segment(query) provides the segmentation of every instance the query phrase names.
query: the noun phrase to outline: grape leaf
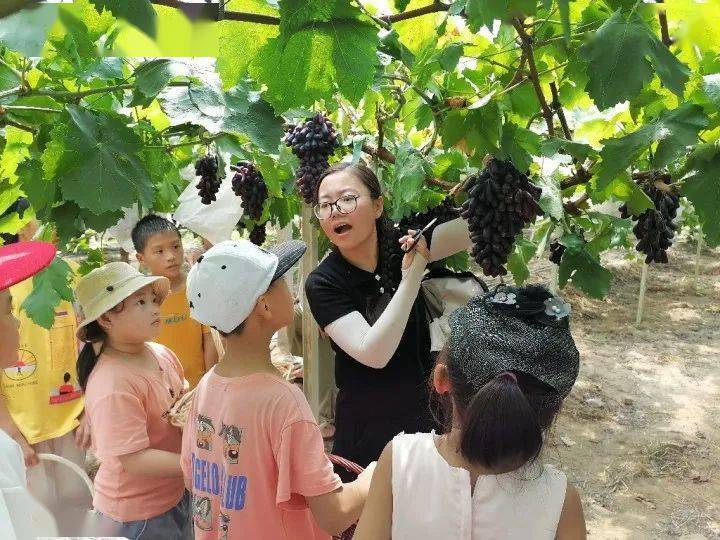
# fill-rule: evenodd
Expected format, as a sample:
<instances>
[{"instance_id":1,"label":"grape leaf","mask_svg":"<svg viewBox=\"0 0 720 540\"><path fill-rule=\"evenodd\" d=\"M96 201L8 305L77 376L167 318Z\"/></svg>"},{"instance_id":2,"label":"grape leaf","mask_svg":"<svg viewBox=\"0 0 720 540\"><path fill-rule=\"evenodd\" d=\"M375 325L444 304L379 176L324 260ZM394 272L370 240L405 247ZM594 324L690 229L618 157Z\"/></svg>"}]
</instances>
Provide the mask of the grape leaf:
<instances>
[{"instance_id":1,"label":"grape leaf","mask_svg":"<svg viewBox=\"0 0 720 540\"><path fill-rule=\"evenodd\" d=\"M46 40L48 32L57 18L58 8L57 4L42 4L31 9L26 8L17 13L0 19L0 42L4 43L7 47L28 57L34 57L39 56Z\"/></svg>"},{"instance_id":2,"label":"grape leaf","mask_svg":"<svg viewBox=\"0 0 720 540\"><path fill-rule=\"evenodd\" d=\"M586 89L598 107L602 110L634 97L652 80L654 73L658 74L663 84L675 94L682 97L685 85L689 78L689 69L676 58L647 25L636 11L626 18L619 9L608 19L602 25L591 39L579 49L580 58L586 62L586 70L589 80Z\"/></svg>"},{"instance_id":3,"label":"grape leaf","mask_svg":"<svg viewBox=\"0 0 720 540\"><path fill-rule=\"evenodd\" d=\"M519 170L524 171L528 169L532 162L532 155L538 155L540 151L541 138L538 134L509 122L503 125L503 131L500 146L501 151L497 156L511 159L513 163Z\"/></svg>"},{"instance_id":4,"label":"grape leaf","mask_svg":"<svg viewBox=\"0 0 720 540\"><path fill-rule=\"evenodd\" d=\"M218 29L218 48L217 69L225 88L233 87L246 73L249 64L259 50L269 39L277 36L279 31L277 26L234 21L221 21L217 23ZM239 6L236 2L231 9L261 14L276 15L278 11L263 0L243 0Z\"/></svg>"},{"instance_id":5,"label":"grape leaf","mask_svg":"<svg viewBox=\"0 0 720 540\"><path fill-rule=\"evenodd\" d=\"M248 136L252 142L265 151L271 153L276 153L279 142L283 134L283 119L277 116L272 108L261 96L259 92L254 92L244 85L240 85L228 90L225 96L228 109L228 113L223 122L223 130L244 134Z\"/></svg>"},{"instance_id":6,"label":"grape leaf","mask_svg":"<svg viewBox=\"0 0 720 540\"><path fill-rule=\"evenodd\" d=\"M98 214L132 206L138 199L144 207L152 207L153 191L149 175L143 164L135 155L142 147L140 139L120 118L90 111L73 104L67 108L71 122L64 141L64 153L57 164L56 179L61 188L64 199L73 201L81 207Z\"/></svg>"},{"instance_id":7,"label":"grape leaf","mask_svg":"<svg viewBox=\"0 0 720 540\"><path fill-rule=\"evenodd\" d=\"M68 264L57 256L48 267L33 278L33 290L24 301L21 306L31 320L45 329L50 329L54 321L55 309L62 300L73 301L73 294L71 283L72 270Z\"/></svg>"},{"instance_id":8,"label":"grape leaf","mask_svg":"<svg viewBox=\"0 0 720 540\"><path fill-rule=\"evenodd\" d=\"M536 0L467 0L465 11L467 19L471 29L476 30L483 26L492 29L493 21L497 19L504 20L511 16L524 15L533 15L536 11Z\"/></svg>"},{"instance_id":9,"label":"grape leaf","mask_svg":"<svg viewBox=\"0 0 720 540\"><path fill-rule=\"evenodd\" d=\"M587 250L581 238L576 235L567 235L560 239L560 243L566 246L561 261L558 273L558 280L560 288L564 288L570 280L574 286L594 298L603 298L608 292L614 275L608 270L601 266L597 258Z\"/></svg>"},{"instance_id":10,"label":"grape leaf","mask_svg":"<svg viewBox=\"0 0 720 540\"><path fill-rule=\"evenodd\" d=\"M413 205L417 204L426 175L430 172L429 166L422 157L408 144L403 144L398 150L392 178L386 184L392 194L390 208L390 219L397 222L412 211Z\"/></svg>"},{"instance_id":11,"label":"grape leaf","mask_svg":"<svg viewBox=\"0 0 720 540\"><path fill-rule=\"evenodd\" d=\"M720 154L715 155L709 159L705 156L698 154L691 157L690 166L695 172L684 179L682 193L693 205L697 213L708 245L712 247L720 245Z\"/></svg>"},{"instance_id":12,"label":"grape leaf","mask_svg":"<svg viewBox=\"0 0 720 540\"><path fill-rule=\"evenodd\" d=\"M587 144L575 142L555 137L549 137L542 142L540 152L544 157L551 157L563 151L579 161L583 161L592 155L596 155L597 151Z\"/></svg>"},{"instance_id":13,"label":"grape leaf","mask_svg":"<svg viewBox=\"0 0 720 540\"><path fill-rule=\"evenodd\" d=\"M277 112L294 107L308 106L321 99L332 100L335 83L340 91L352 104L357 104L372 81L376 59L376 52L378 41L376 28L370 24L355 20L334 20L324 23L315 23L311 29L304 29L289 36L283 34L268 41L250 65L250 74L267 85L266 98ZM277 66L284 66L281 71Z\"/></svg>"},{"instance_id":14,"label":"grape leaf","mask_svg":"<svg viewBox=\"0 0 720 540\"><path fill-rule=\"evenodd\" d=\"M394 4L395 8L398 12L402 12L406 9L410 2L410 0L394 0Z\"/></svg>"},{"instance_id":15,"label":"grape leaf","mask_svg":"<svg viewBox=\"0 0 720 540\"><path fill-rule=\"evenodd\" d=\"M563 35L565 39L565 43L568 44L570 43L571 34L570 21L570 8L569 4L571 0L557 0L558 8L562 25L563 31Z\"/></svg>"},{"instance_id":16,"label":"grape leaf","mask_svg":"<svg viewBox=\"0 0 720 540\"><path fill-rule=\"evenodd\" d=\"M89 0L101 14L104 9L110 11L115 17L125 19L151 37L155 37L157 29L157 16L150 0Z\"/></svg>"},{"instance_id":17,"label":"grape leaf","mask_svg":"<svg viewBox=\"0 0 720 540\"><path fill-rule=\"evenodd\" d=\"M56 185L54 181L46 179L43 173L42 164L39 160L31 159L27 159L19 165L17 170L18 176L21 180L21 186L36 213L39 217L43 218L50 207L55 200L56 194Z\"/></svg>"},{"instance_id":18,"label":"grape leaf","mask_svg":"<svg viewBox=\"0 0 720 540\"><path fill-rule=\"evenodd\" d=\"M130 106L134 106L139 105L148 106L165 87L173 76L171 59L158 58L144 62L136 68L133 74L135 81L136 92Z\"/></svg>"},{"instance_id":19,"label":"grape leaf","mask_svg":"<svg viewBox=\"0 0 720 540\"><path fill-rule=\"evenodd\" d=\"M528 264L535 254L538 246L533 242L524 238L521 233L516 239L514 243L513 250L510 254L506 265L508 270L512 273L514 281L517 285L521 285L527 280L530 275Z\"/></svg>"},{"instance_id":20,"label":"grape leaf","mask_svg":"<svg viewBox=\"0 0 720 540\"><path fill-rule=\"evenodd\" d=\"M462 43L449 43L438 55L438 60L441 67L447 71L453 71L457 65L461 56L462 56L464 47Z\"/></svg>"},{"instance_id":21,"label":"grape leaf","mask_svg":"<svg viewBox=\"0 0 720 540\"><path fill-rule=\"evenodd\" d=\"M542 188L542 194L538 202L545 214L557 220L561 220L565 214L564 210L562 193L559 182L553 177L544 175L540 175L535 179L535 183Z\"/></svg>"},{"instance_id":22,"label":"grape leaf","mask_svg":"<svg viewBox=\"0 0 720 540\"><path fill-rule=\"evenodd\" d=\"M595 212L588 215L593 223L597 223L598 228L596 234L586 245L587 250L595 257L599 257L602 252L609 249L630 247L629 237L632 227L632 222L628 219L623 219L608 215Z\"/></svg>"},{"instance_id":23,"label":"grape leaf","mask_svg":"<svg viewBox=\"0 0 720 540\"><path fill-rule=\"evenodd\" d=\"M700 106L690 103L686 103L670 111L665 111L655 120L644 125L634 132L622 137L602 140L604 146L600 153L602 160L597 169L597 188L602 190L623 171L627 169L654 141L658 143L653 161L653 165L658 168L665 166L680 155L687 147L697 141L698 132L708 125L708 120Z\"/></svg>"}]
</instances>

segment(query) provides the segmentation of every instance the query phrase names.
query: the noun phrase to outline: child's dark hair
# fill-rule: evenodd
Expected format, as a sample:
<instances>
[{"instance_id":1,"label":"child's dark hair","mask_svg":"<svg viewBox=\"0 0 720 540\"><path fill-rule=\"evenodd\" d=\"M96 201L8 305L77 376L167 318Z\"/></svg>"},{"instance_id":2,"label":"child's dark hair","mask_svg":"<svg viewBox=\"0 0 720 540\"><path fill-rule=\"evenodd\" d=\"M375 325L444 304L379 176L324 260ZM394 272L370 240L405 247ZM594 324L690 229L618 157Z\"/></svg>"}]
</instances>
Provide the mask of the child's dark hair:
<instances>
[{"instance_id":1,"label":"child's dark hair","mask_svg":"<svg viewBox=\"0 0 720 540\"><path fill-rule=\"evenodd\" d=\"M85 326L85 343L78 357L76 368L80 387L85 391L89 377L105 347L108 335L96 319ZM124 301L109 311L116 312L120 312L124 307ZM94 344L100 342L101 344L100 350L96 353Z\"/></svg>"},{"instance_id":2,"label":"child's dark hair","mask_svg":"<svg viewBox=\"0 0 720 540\"><path fill-rule=\"evenodd\" d=\"M381 278L381 284L388 293L395 290L400 282L402 276L401 271L401 266L403 254L399 246L398 240L402 235L399 230L395 228L392 222L383 213L376 221L376 227L378 242L378 272ZM370 168L360 163L340 162L331 166L323 172L315 187L314 202L318 203L320 185L327 176L342 171L350 171L366 186L370 193L371 198L375 200L382 196L382 189L378 178Z\"/></svg>"},{"instance_id":3,"label":"child's dark hair","mask_svg":"<svg viewBox=\"0 0 720 540\"><path fill-rule=\"evenodd\" d=\"M164 217L153 214L149 214L138 221L138 223L132 228L131 236L135 250L140 253L144 251L148 241L153 235L162 232L169 231L174 232L180 236L178 228L170 221Z\"/></svg>"},{"instance_id":4,"label":"child's dark hair","mask_svg":"<svg viewBox=\"0 0 720 540\"><path fill-rule=\"evenodd\" d=\"M553 389L529 375L519 372L504 372L489 381L477 391L461 370L449 360L450 356L444 350L437 361L446 365L451 388L450 395L452 399L445 399L444 418L451 424L453 416L453 404L457 409L457 416L461 438L459 451L471 462L494 471L514 470L536 459L542 450L543 442L543 432L550 427L561 406L561 401Z\"/></svg>"}]
</instances>

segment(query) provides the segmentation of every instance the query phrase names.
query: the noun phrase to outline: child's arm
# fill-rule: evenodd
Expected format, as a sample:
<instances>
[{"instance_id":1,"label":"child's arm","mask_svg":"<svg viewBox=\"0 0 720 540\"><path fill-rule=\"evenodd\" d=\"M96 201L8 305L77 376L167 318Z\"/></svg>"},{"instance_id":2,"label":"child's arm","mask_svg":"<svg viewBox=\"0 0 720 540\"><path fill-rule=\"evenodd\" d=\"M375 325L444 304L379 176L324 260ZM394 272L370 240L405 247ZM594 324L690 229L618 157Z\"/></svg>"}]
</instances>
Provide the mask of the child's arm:
<instances>
[{"instance_id":1,"label":"child's arm","mask_svg":"<svg viewBox=\"0 0 720 540\"><path fill-rule=\"evenodd\" d=\"M558 525L556 540L586 540L586 526L580 497L575 487L568 483L564 503Z\"/></svg>"},{"instance_id":2,"label":"child's arm","mask_svg":"<svg viewBox=\"0 0 720 540\"><path fill-rule=\"evenodd\" d=\"M179 454L157 449L148 448L129 454L117 456L126 472L134 474L161 477L182 477L183 475Z\"/></svg>"},{"instance_id":3,"label":"child's arm","mask_svg":"<svg viewBox=\"0 0 720 540\"><path fill-rule=\"evenodd\" d=\"M26 439L15 423L6 405L5 397L0 394L0 428L18 444L22 450L26 468L37 465L39 461L35 451Z\"/></svg>"},{"instance_id":4,"label":"child's arm","mask_svg":"<svg viewBox=\"0 0 720 540\"><path fill-rule=\"evenodd\" d=\"M389 540L391 536L391 530L393 503L392 498L392 445L390 441L386 446L380 458L371 483L370 490L362 515L354 536L354 540Z\"/></svg>"},{"instance_id":5,"label":"child's arm","mask_svg":"<svg viewBox=\"0 0 720 540\"><path fill-rule=\"evenodd\" d=\"M202 335L203 342L202 347L203 345L204 364L206 372L212 368L218 361L218 354L216 346L211 333L208 331Z\"/></svg>"},{"instance_id":6,"label":"child's arm","mask_svg":"<svg viewBox=\"0 0 720 540\"><path fill-rule=\"evenodd\" d=\"M376 463L372 463L359 475L356 481L344 484L339 489L323 495L312 497L305 497L315 520L320 527L327 532L334 535L339 534L356 522L359 518L366 500Z\"/></svg>"}]
</instances>

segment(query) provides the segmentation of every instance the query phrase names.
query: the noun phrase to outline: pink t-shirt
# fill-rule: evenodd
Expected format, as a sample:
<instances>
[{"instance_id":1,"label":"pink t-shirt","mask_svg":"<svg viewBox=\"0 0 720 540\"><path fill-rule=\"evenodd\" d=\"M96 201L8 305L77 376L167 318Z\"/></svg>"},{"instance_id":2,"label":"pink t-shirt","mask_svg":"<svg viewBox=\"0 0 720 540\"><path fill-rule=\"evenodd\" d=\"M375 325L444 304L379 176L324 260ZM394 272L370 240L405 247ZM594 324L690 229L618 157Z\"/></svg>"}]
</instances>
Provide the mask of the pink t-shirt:
<instances>
[{"instance_id":1,"label":"pink t-shirt","mask_svg":"<svg viewBox=\"0 0 720 540\"><path fill-rule=\"evenodd\" d=\"M184 483L181 477L160 477L132 474L124 470L118 457L149 448L179 453L182 442L182 431L167 421L168 411L182 393L184 379L181 365L172 351L162 345L148 343L158 363L159 370L148 370L132 366L122 360L106 357L100 359L90 375L85 396L85 407L90 419L94 451L101 462L95 481L94 507L105 515L122 522L148 519L165 513L180 501L184 493Z\"/></svg>"},{"instance_id":2,"label":"pink t-shirt","mask_svg":"<svg viewBox=\"0 0 720 540\"><path fill-rule=\"evenodd\" d=\"M305 496L316 496L332 492L342 485L325 453L321 434L304 395L296 386L270 374L258 373L243 377L228 378L217 375L214 369L206 374L198 385L183 436L182 463L186 484L193 494L193 516L196 540L250 538L307 540L330 539L329 535L318 528L305 500Z\"/></svg>"}]
</instances>

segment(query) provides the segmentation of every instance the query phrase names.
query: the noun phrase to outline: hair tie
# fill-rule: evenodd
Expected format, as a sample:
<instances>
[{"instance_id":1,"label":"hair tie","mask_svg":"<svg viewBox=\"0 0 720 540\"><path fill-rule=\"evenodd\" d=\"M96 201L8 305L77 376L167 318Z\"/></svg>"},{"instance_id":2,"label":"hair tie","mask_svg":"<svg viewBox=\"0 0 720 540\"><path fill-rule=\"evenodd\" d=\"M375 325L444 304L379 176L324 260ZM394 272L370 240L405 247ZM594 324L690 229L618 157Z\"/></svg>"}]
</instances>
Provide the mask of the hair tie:
<instances>
[{"instance_id":1,"label":"hair tie","mask_svg":"<svg viewBox=\"0 0 720 540\"><path fill-rule=\"evenodd\" d=\"M513 373L509 371L506 371L499 374L497 378L501 379L505 379L516 384L518 383L517 376Z\"/></svg>"}]
</instances>

